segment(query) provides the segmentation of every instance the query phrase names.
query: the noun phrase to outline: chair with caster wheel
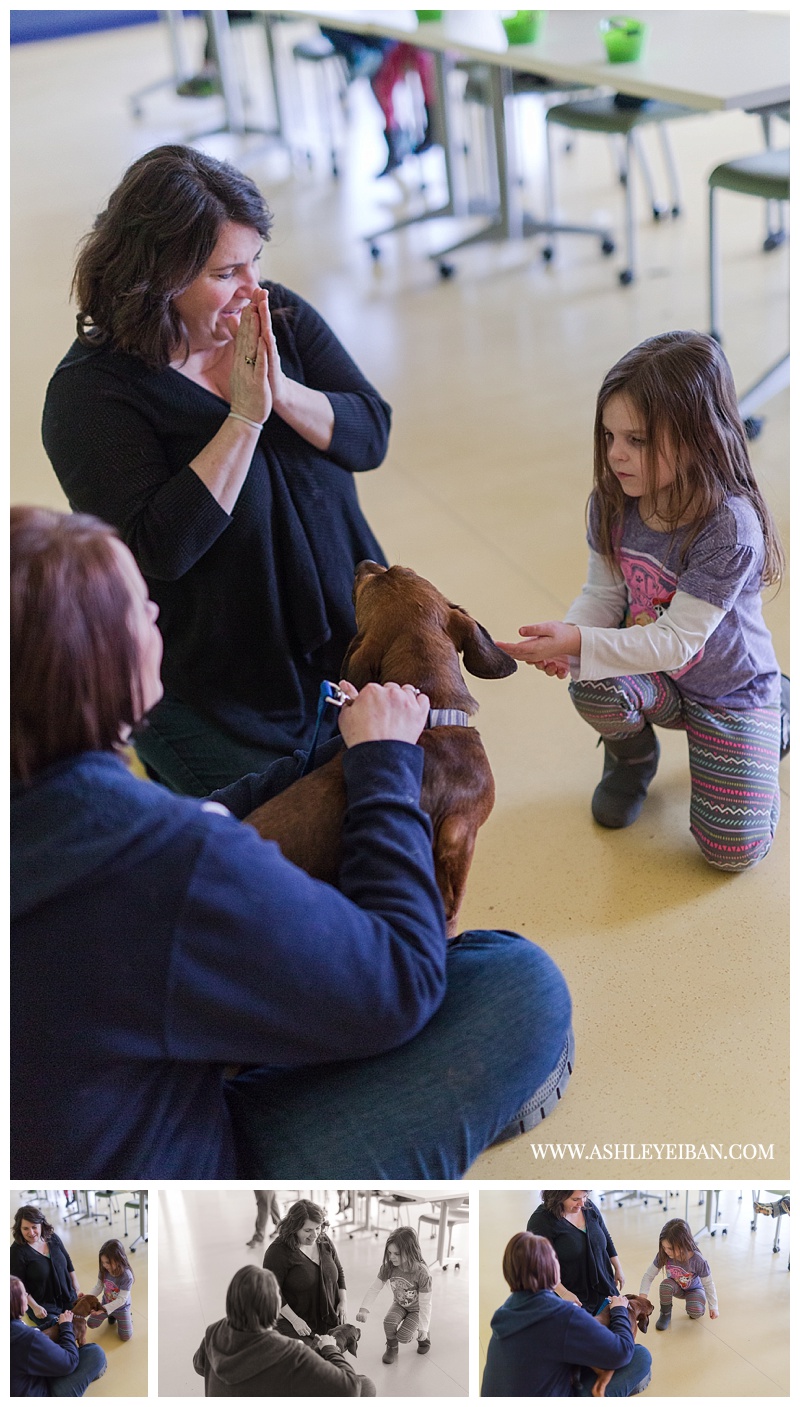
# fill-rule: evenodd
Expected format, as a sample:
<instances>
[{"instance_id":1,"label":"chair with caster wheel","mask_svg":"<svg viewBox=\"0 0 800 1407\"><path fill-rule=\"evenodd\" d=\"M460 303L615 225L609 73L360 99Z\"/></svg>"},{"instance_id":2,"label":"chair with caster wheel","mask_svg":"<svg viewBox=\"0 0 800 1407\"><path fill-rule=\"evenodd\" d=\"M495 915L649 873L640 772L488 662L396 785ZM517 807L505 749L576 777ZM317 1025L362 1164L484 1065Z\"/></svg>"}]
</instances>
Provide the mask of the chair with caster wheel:
<instances>
[{"instance_id":1,"label":"chair with caster wheel","mask_svg":"<svg viewBox=\"0 0 800 1407\"><path fill-rule=\"evenodd\" d=\"M657 221L668 215L678 217L681 208L677 170L665 123L679 118L696 115L695 109L650 99L636 106L636 100L626 100L620 96L607 95L584 100L578 100L552 106L546 112L546 126L548 142L548 203L547 218L551 223L556 220L553 173L555 165L551 134L556 126L577 131L599 133L624 138L624 153L619 172L620 183L625 187L626 263L617 276L623 286L633 282L636 274L633 169L635 157L642 172L653 216ZM667 207L656 202L653 184L639 137L639 129L648 124L657 127L670 185L670 198ZM613 241L604 238L601 247L605 255L614 251ZM553 247L551 243L548 247L552 258ZM589 228L588 233L600 233Z\"/></svg>"},{"instance_id":2,"label":"chair with caster wheel","mask_svg":"<svg viewBox=\"0 0 800 1407\"><path fill-rule=\"evenodd\" d=\"M758 153L723 163L712 170L708 179L709 189L709 315L710 335L721 344L721 261L718 236L717 191L723 190L772 202L788 203L790 195L790 148L776 149L768 148ZM762 420L754 414L762 404L789 384L790 357L787 351L740 399L739 408L749 439L756 439L762 427Z\"/></svg>"}]
</instances>

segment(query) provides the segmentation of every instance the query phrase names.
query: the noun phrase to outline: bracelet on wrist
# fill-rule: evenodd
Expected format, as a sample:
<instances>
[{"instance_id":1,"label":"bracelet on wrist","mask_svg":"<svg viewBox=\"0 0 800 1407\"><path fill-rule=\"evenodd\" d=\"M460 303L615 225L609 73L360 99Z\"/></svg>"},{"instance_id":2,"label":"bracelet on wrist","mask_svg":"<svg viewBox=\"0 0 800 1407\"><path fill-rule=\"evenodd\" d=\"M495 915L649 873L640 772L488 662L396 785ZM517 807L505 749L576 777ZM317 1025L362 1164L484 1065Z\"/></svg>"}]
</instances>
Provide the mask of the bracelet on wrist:
<instances>
[{"instance_id":1,"label":"bracelet on wrist","mask_svg":"<svg viewBox=\"0 0 800 1407\"><path fill-rule=\"evenodd\" d=\"M240 421L260 431L263 427L263 422L257 422L241 414L231 410L228 414L228 418L232 418Z\"/></svg>"}]
</instances>

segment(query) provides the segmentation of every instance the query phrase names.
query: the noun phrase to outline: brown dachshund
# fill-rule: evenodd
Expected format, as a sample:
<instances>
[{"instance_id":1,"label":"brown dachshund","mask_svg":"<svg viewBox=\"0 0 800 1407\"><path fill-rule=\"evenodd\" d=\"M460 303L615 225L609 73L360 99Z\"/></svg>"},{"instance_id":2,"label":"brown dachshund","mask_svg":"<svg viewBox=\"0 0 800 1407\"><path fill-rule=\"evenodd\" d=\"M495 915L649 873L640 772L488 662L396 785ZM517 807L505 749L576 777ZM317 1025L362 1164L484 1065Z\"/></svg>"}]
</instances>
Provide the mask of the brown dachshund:
<instances>
[{"instance_id":1,"label":"brown dachshund","mask_svg":"<svg viewBox=\"0 0 800 1407\"><path fill-rule=\"evenodd\" d=\"M628 1306L633 1336L635 1340L637 1328L643 1333L647 1332L650 1317L654 1311L654 1305L643 1295L627 1295ZM605 1397L606 1388L612 1377L614 1370L606 1369L592 1369L598 1374L592 1390L592 1395L598 1397ZM610 1326L610 1309L607 1304L595 1317L598 1322L608 1327Z\"/></svg>"},{"instance_id":2,"label":"brown dachshund","mask_svg":"<svg viewBox=\"0 0 800 1407\"><path fill-rule=\"evenodd\" d=\"M487 820L494 803L494 779L480 736L466 721L479 707L465 685L459 664L460 653L467 671L480 678L504 678L515 672L517 663L495 645L488 633L464 609L449 602L433 585L409 569L365 561L356 570L353 597L358 631L351 643L342 666L342 676L360 690L369 682L414 684L430 698L431 711L454 710L462 715L458 722L427 728L418 739L425 752L421 805L432 818L436 879L444 901L448 936L454 936L478 829ZM340 860L340 832L347 801L340 757L336 757L251 813L246 819L263 838L277 840L285 856L314 876L336 884Z\"/></svg>"},{"instance_id":3,"label":"brown dachshund","mask_svg":"<svg viewBox=\"0 0 800 1407\"><path fill-rule=\"evenodd\" d=\"M361 1336L361 1328L357 1325L346 1323L337 1325L327 1331L330 1336L334 1338L341 1353L350 1352L353 1356L357 1356L358 1350L358 1342ZM311 1338L304 1340L311 1348L318 1348L319 1336L314 1334Z\"/></svg>"},{"instance_id":4,"label":"brown dachshund","mask_svg":"<svg viewBox=\"0 0 800 1407\"><path fill-rule=\"evenodd\" d=\"M89 1316L102 1308L100 1300L95 1295L80 1295L72 1307L73 1319L72 1323L77 1348L85 1346L87 1335L87 1320ZM61 1325L57 1324L41 1331L55 1341L58 1342Z\"/></svg>"}]
</instances>

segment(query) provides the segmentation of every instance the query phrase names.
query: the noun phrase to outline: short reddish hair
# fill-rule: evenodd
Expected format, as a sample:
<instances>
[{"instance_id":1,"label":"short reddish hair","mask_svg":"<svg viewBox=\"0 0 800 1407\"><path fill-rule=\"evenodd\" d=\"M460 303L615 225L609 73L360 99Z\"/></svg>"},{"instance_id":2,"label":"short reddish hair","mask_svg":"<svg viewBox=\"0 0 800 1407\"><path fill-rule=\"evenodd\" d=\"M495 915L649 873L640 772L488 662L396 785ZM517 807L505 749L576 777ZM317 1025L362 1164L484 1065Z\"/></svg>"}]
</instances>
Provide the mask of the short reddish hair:
<instances>
[{"instance_id":1,"label":"short reddish hair","mask_svg":"<svg viewBox=\"0 0 800 1407\"><path fill-rule=\"evenodd\" d=\"M21 1318L25 1311L27 1302L25 1288L23 1284L17 1277L12 1275L10 1279L10 1319L15 1320Z\"/></svg>"},{"instance_id":2,"label":"short reddish hair","mask_svg":"<svg viewBox=\"0 0 800 1407\"><path fill-rule=\"evenodd\" d=\"M131 606L130 592L121 574L113 545L115 530L95 517L20 506L11 509L11 776L24 782L49 765L86 751L111 749L119 743L122 726L133 726L141 712L138 684L138 651L127 621Z\"/></svg>"},{"instance_id":3,"label":"short reddish hair","mask_svg":"<svg viewBox=\"0 0 800 1407\"><path fill-rule=\"evenodd\" d=\"M504 1252L502 1268L504 1277L512 1291L529 1291L535 1293L543 1289L552 1289L560 1280L560 1266L552 1245L546 1238L524 1231L515 1234L508 1243Z\"/></svg>"}]
</instances>

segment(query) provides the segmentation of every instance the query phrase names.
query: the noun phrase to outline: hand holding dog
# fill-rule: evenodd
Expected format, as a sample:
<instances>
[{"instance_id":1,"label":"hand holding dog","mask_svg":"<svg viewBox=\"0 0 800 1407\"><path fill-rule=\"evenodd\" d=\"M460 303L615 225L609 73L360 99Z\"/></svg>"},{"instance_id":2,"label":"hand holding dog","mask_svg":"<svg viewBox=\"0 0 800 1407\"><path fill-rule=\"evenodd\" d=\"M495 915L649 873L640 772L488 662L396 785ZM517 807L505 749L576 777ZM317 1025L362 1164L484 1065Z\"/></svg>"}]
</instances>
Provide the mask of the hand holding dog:
<instances>
[{"instance_id":1,"label":"hand holding dog","mask_svg":"<svg viewBox=\"0 0 800 1407\"><path fill-rule=\"evenodd\" d=\"M627 1310L628 1306L628 1299L620 1293L615 1295L609 1296L608 1303L610 1308L621 1307Z\"/></svg>"},{"instance_id":2,"label":"hand holding dog","mask_svg":"<svg viewBox=\"0 0 800 1407\"><path fill-rule=\"evenodd\" d=\"M367 741L390 740L416 743L426 724L430 706L427 695L420 693L411 685L369 683L359 692L347 681L340 681L340 687L351 701L340 710L339 723L340 732L348 748Z\"/></svg>"},{"instance_id":3,"label":"hand holding dog","mask_svg":"<svg viewBox=\"0 0 800 1407\"><path fill-rule=\"evenodd\" d=\"M71 1323L73 1319L73 1312L70 1310L64 1310L58 1317L58 1323ZM46 1314L46 1310L41 1313ZM36 1311L38 1315L40 1311ZM42 1315L38 1316L42 1318Z\"/></svg>"},{"instance_id":4,"label":"hand holding dog","mask_svg":"<svg viewBox=\"0 0 800 1407\"><path fill-rule=\"evenodd\" d=\"M510 642L495 641L499 648L516 660L535 666L552 677L566 678L569 672L569 657L579 657L581 650L581 637L579 627L561 622L546 622L520 627L519 633L523 640Z\"/></svg>"},{"instance_id":5,"label":"hand holding dog","mask_svg":"<svg viewBox=\"0 0 800 1407\"><path fill-rule=\"evenodd\" d=\"M327 1335L318 1335L316 1342L316 1348L331 1347L338 1349L338 1345L334 1337L326 1334Z\"/></svg>"}]
</instances>

